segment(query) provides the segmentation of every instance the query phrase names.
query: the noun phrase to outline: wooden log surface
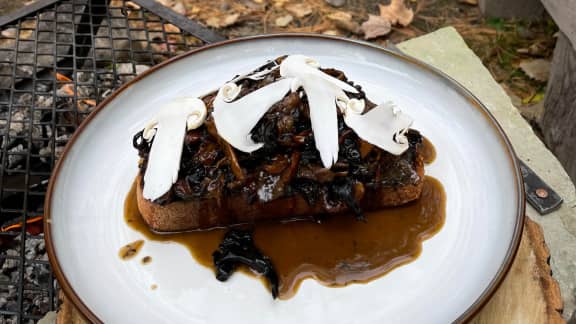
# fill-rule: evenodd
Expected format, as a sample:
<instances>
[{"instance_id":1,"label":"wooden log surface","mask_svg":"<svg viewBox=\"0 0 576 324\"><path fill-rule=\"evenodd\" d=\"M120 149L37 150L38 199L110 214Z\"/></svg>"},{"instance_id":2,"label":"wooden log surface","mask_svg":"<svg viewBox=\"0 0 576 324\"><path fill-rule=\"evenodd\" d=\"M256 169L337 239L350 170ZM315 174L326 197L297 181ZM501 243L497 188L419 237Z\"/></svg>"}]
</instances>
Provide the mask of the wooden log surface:
<instances>
[{"instance_id":1,"label":"wooden log surface","mask_svg":"<svg viewBox=\"0 0 576 324\"><path fill-rule=\"evenodd\" d=\"M557 157L571 178L573 182L576 182L576 160L575 156L576 148L576 51L565 34L560 31L555 50L544 104L545 108L542 118L541 127L545 142L548 147ZM574 19L576 22L576 8L575 6Z\"/></svg>"},{"instance_id":2,"label":"wooden log surface","mask_svg":"<svg viewBox=\"0 0 576 324\"><path fill-rule=\"evenodd\" d=\"M557 282L552 278L548 261L549 253L545 243L542 231L539 225L527 219L525 225L521 243L518 253L510 271L500 287L492 298L480 312L472 319L471 324L562 324L566 322L561 318L562 300ZM87 323L70 302L63 295L63 302L57 317L57 324L83 324Z\"/></svg>"},{"instance_id":3,"label":"wooden log surface","mask_svg":"<svg viewBox=\"0 0 576 324\"><path fill-rule=\"evenodd\" d=\"M576 1L572 0L541 0L542 4L543 4L547 11L552 17L562 33L564 33L571 42L573 48L576 49Z\"/></svg>"},{"instance_id":4,"label":"wooden log surface","mask_svg":"<svg viewBox=\"0 0 576 324\"><path fill-rule=\"evenodd\" d=\"M527 218L520 246L515 260L507 276L493 297L470 323L477 324L522 323L531 324L560 324L565 323L561 315L562 301L558 284L552 277L548 262L549 252L545 243L541 227Z\"/></svg>"}]
</instances>

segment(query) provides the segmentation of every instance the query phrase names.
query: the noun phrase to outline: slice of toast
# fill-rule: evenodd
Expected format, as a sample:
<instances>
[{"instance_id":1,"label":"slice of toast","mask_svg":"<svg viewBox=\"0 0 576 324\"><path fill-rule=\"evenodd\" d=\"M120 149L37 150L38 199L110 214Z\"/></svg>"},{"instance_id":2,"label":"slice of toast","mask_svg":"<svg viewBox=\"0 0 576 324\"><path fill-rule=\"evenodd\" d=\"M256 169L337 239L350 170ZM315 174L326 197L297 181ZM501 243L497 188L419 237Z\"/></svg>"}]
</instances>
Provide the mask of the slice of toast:
<instances>
[{"instance_id":1,"label":"slice of toast","mask_svg":"<svg viewBox=\"0 0 576 324\"><path fill-rule=\"evenodd\" d=\"M269 109L252 131L252 138L256 142L265 144L262 148L249 154L236 150L218 136L211 114L214 92L202 98L209 112L204 125L197 129L188 131L186 135L178 179L169 192L152 202L142 197L143 177L151 145L142 139L142 132L136 134L134 142L141 158L140 172L137 178L137 195L138 207L144 219L151 229L157 232L172 232L200 230L264 221L285 221L297 219L316 219L328 214L353 212L359 220L363 218L362 211L402 205L418 198L422 190L424 170L421 152L422 139L418 131L410 130L407 135L410 144L408 150L397 157L360 139L343 121L343 117L338 111L339 153L338 161L329 169L323 167L319 154L315 147L309 116L309 108L305 93L292 92ZM245 79L239 82L242 88L241 97L279 79L278 71L273 71L261 80ZM355 86L359 93L353 95L359 99L364 99L368 110L376 106L368 100L360 87L348 81L342 72L334 69L323 69L325 73Z\"/></svg>"}]
</instances>

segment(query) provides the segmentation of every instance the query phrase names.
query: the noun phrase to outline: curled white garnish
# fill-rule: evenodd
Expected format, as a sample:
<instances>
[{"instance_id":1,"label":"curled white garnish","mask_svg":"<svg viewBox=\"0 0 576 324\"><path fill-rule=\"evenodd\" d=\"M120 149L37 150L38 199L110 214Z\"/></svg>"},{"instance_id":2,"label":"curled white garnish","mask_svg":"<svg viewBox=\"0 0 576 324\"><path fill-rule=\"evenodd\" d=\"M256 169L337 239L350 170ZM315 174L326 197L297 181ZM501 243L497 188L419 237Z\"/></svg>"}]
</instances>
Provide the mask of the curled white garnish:
<instances>
[{"instance_id":1,"label":"curled white garnish","mask_svg":"<svg viewBox=\"0 0 576 324\"><path fill-rule=\"evenodd\" d=\"M355 131L360 138L378 147L395 155L399 155L408 149L409 145L405 133L411 125L413 121L411 117L403 113L397 108L395 112L394 106L388 103L384 103L376 107L364 114L349 113L345 114L344 120L347 125Z\"/></svg>"},{"instance_id":2,"label":"curled white garnish","mask_svg":"<svg viewBox=\"0 0 576 324\"><path fill-rule=\"evenodd\" d=\"M197 98L185 97L179 97L167 103L163 106L155 117L146 127L143 136L150 136L151 133L154 138L149 155L146 170L144 176L144 182L143 195L145 199L154 200L165 194L177 180L184 139L187 129L196 128L203 124L207 113L205 105L203 101Z\"/></svg>"},{"instance_id":3,"label":"curled white garnish","mask_svg":"<svg viewBox=\"0 0 576 324\"><path fill-rule=\"evenodd\" d=\"M206 119L207 115L207 110L205 106L202 106L202 108L199 104L188 116L186 126L187 124L187 130L190 130L195 129L199 127L203 124Z\"/></svg>"},{"instance_id":4,"label":"curled white garnish","mask_svg":"<svg viewBox=\"0 0 576 324\"><path fill-rule=\"evenodd\" d=\"M353 112L351 113L361 114L364 112L365 106L365 101L362 99L350 99L347 104L346 109L347 112Z\"/></svg>"},{"instance_id":5,"label":"curled white garnish","mask_svg":"<svg viewBox=\"0 0 576 324\"><path fill-rule=\"evenodd\" d=\"M235 101L231 102L226 100L225 87L222 87L218 92L214 101L214 107L213 114L215 125L219 135L231 145L237 149L244 152L252 152L260 148L263 144L254 142L250 137L250 132L270 107L282 99L287 94L290 89L291 80L285 79L270 84L250 93Z\"/></svg>"},{"instance_id":6,"label":"curled white garnish","mask_svg":"<svg viewBox=\"0 0 576 324\"><path fill-rule=\"evenodd\" d=\"M143 128L143 133L142 135L144 139L148 141L148 142L152 140L152 139L156 133L156 127L158 123L155 121L151 121L153 122L148 123L144 129Z\"/></svg>"},{"instance_id":7,"label":"curled white garnish","mask_svg":"<svg viewBox=\"0 0 576 324\"><path fill-rule=\"evenodd\" d=\"M241 90L241 86L239 86L235 83L230 82L225 84L219 89L219 95L221 92L222 96L221 97L223 101L228 102L230 102L234 100L239 95Z\"/></svg>"}]
</instances>

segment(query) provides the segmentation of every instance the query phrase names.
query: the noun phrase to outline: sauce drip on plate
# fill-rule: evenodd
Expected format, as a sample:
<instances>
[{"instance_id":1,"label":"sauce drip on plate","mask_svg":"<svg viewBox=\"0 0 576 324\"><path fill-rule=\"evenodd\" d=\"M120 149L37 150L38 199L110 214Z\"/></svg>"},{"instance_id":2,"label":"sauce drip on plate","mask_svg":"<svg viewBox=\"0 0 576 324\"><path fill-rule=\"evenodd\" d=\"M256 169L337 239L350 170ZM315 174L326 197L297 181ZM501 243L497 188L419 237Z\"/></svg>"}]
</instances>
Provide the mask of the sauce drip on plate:
<instances>
[{"instance_id":1,"label":"sauce drip on plate","mask_svg":"<svg viewBox=\"0 0 576 324\"><path fill-rule=\"evenodd\" d=\"M345 286L351 283L365 283L377 278L397 267L415 260L421 252L423 240L430 238L440 230L445 221L445 194L442 184L432 177L426 175L421 196L418 200L402 206L365 213L366 223L357 221L353 215L339 215L328 217L320 223L308 221L298 221L283 223L265 223L255 225L253 236L256 247L271 259L279 278L279 298L284 299L292 297L297 291L300 284L305 278L314 278L326 286L337 287ZM140 215L136 201L136 187L134 184L126 199L125 206L125 220L127 225L144 235L148 240L179 243L186 246L198 263L213 269L212 253L216 250L224 235L226 229L219 229L208 231L171 234L157 234L150 231ZM424 159L428 163L434 159L435 151L431 144L425 141ZM255 275L249 271L243 271L248 274Z\"/></svg>"}]
</instances>

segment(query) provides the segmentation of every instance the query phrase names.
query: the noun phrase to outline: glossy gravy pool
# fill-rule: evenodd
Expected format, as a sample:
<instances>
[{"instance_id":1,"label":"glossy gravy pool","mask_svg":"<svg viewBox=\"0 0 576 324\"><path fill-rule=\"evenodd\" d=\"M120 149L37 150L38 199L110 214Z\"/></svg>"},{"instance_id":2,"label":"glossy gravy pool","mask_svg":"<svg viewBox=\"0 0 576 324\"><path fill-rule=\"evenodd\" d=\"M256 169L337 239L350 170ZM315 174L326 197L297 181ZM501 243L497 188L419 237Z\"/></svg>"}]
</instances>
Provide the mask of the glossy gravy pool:
<instances>
[{"instance_id":1,"label":"glossy gravy pool","mask_svg":"<svg viewBox=\"0 0 576 324\"><path fill-rule=\"evenodd\" d=\"M417 258L421 251L422 241L432 236L440 230L445 221L445 194L442 184L433 177L426 176L421 196L417 201L398 207L365 213L367 223L357 221L353 215L340 215L328 217L320 223L305 221L259 224L254 227L254 241L257 248L271 259L279 278L279 298L284 299L292 297L297 291L300 283L307 278L314 278L324 285L338 287L353 283L366 283L383 275L396 267L410 262ZM212 253L217 249L226 230L218 229L210 231L173 234L156 234L150 231L140 215L137 208L135 188L134 184L125 201L125 221L132 228L141 233L149 240L181 243L186 246L199 264L213 268ZM425 140L424 160L429 163L434 159L435 153L432 145ZM253 272L243 271L249 275Z\"/></svg>"}]
</instances>

